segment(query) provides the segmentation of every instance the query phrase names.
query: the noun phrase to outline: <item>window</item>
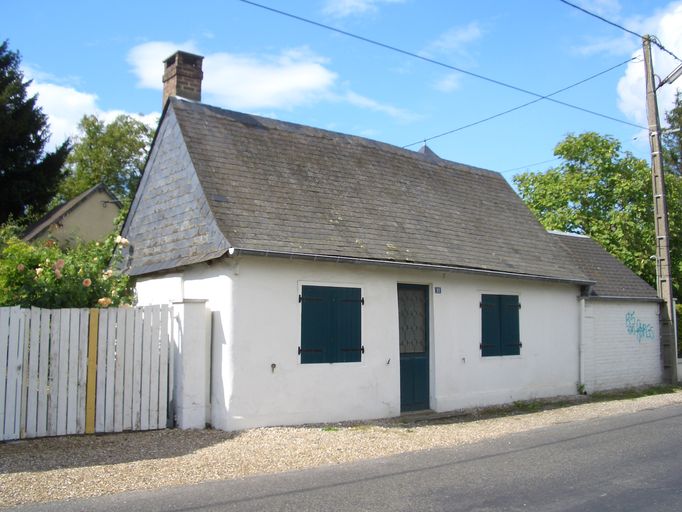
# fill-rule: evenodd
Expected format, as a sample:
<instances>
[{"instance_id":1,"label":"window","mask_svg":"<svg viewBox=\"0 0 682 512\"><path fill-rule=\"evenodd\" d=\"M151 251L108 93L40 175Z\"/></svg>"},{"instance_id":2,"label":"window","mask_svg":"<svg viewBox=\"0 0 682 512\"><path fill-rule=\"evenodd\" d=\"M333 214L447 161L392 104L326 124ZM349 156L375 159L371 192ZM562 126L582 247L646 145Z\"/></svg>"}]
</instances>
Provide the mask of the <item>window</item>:
<instances>
[{"instance_id":1,"label":"window","mask_svg":"<svg viewBox=\"0 0 682 512\"><path fill-rule=\"evenodd\" d=\"M518 295L490 295L484 294L481 301L482 335L481 350L483 356L496 356L519 355L521 346L519 331L519 313L520 305Z\"/></svg>"},{"instance_id":2,"label":"window","mask_svg":"<svg viewBox=\"0 0 682 512\"><path fill-rule=\"evenodd\" d=\"M302 363L324 363L359 362L364 349L361 343L361 308L364 303L360 288L312 286L303 286L299 300L301 304L301 343L299 349Z\"/></svg>"}]
</instances>

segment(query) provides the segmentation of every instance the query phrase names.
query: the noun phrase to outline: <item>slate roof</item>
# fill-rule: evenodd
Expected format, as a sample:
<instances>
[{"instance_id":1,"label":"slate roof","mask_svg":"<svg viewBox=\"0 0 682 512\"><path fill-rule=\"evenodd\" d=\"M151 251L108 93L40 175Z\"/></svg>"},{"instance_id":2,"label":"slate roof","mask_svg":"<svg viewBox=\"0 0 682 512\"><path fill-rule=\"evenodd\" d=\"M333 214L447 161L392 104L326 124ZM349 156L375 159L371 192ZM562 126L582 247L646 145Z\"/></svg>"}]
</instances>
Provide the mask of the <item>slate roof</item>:
<instances>
[{"instance_id":1,"label":"slate roof","mask_svg":"<svg viewBox=\"0 0 682 512\"><path fill-rule=\"evenodd\" d=\"M567 250L573 260L589 279L595 282L590 291L590 296L596 298L619 298L653 300L658 300L656 290L638 276L616 258L609 253L597 242L588 236L557 232L551 232L552 236Z\"/></svg>"},{"instance_id":2,"label":"slate roof","mask_svg":"<svg viewBox=\"0 0 682 512\"><path fill-rule=\"evenodd\" d=\"M23 240L27 242L33 240L52 225L60 221L73 210L94 193L101 191L110 196L112 202L121 208L121 203L104 185L100 183L83 192L70 200L62 203L55 207L34 223L29 226L24 233Z\"/></svg>"},{"instance_id":3,"label":"slate roof","mask_svg":"<svg viewBox=\"0 0 682 512\"><path fill-rule=\"evenodd\" d=\"M209 222L215 222L228 247L247 253L333 257L439 266L583 283L589 281L567 256L562 246L540 225L500 174L441 159L429 150L422 154L363 138L217 108L172 97L163 116L159 130L176 122L182 140L167 143L185 147L209 208ZM136 227L135 210L145 197L136 197L126 227L135 250L129 269L134 275L170 267L163 259L163 237L135 239L135 232L162 232L162 226ZM215 251L204 249L185 258L188 263L215 257ZM151 157L144 174L154 174L161 165ZM174 266L184 264L184 256L175 250ZM214 237L207 226L201 244ZM144 195L144 178L137 195ZM145 214L145 222L152 222L150 215ZM167 144L157 139L155 145Z\"/></svg>"}]
</instances>

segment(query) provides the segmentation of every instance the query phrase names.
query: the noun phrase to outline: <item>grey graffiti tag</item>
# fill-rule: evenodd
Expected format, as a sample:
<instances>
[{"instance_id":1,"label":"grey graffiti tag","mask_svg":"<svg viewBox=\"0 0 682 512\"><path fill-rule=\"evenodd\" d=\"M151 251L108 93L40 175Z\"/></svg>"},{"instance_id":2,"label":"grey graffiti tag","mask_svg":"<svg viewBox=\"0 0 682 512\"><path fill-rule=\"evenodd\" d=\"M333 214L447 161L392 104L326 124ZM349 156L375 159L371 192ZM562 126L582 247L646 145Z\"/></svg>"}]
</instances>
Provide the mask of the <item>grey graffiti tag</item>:
<instances>
[{"instance_id":1,"label":"grey graffiti tag","mask_svg":"<svg viewBox=\"0 0 682 512\"><path fill-rule=\"evenodd\" d=\"M625 314L625 324L627 333L636 337L638 342L645 340L650 340L654 339L654 331L651 324L641 322L637 317L634 311L631 311Z\"/></svg>"}]
</instances>

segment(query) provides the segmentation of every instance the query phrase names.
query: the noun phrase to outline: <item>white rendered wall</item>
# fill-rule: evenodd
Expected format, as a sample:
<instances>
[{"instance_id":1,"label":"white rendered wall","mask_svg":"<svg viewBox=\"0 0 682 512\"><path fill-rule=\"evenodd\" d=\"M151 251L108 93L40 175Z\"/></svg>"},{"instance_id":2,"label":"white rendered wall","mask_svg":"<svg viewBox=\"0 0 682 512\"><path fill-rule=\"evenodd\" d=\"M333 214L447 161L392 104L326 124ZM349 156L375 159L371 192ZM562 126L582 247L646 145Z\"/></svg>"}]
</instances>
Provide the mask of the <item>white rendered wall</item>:
<instances>
[{"instance_id":1,"label":"white rendered wall","mask_svg":"<svg viewBox=\"0 0 682 512\"><path fill-rule=\"evenodd\" d=\"M587 393L591 392L625 387L657 384L662 382L662 369L659 332L659 304L654 302L634 302L587 300L585 310L585 323L583 348L585 373L583 380Z\"/></svg>"},{"instance_id":2,"label":"white rendered wall","mask_svg":"<svg viewBox=\"0 0 682 512\"><path fill-rule=\"evenodd\" d=\"M206 308L205 300L187 299L173 303L173 337L176 348L174 363L174 381L173 399L176 424L180 429L190 429L203 428L212 422L210 393L211 385L210 379L211 357L211 324L210 311Z\"/></svg>"},{"instance_id":3,"label":"white rendered wall","mask_svg":"<svg viewBox=\"0 0 682 512\"><path fill-rule=\"evenodd\" d=\"M136 298L138 306L169 304L183 299L183 281L182 274L173 273L149 278L137 278L135 286Z\"/></svg>"},{"instance_id":4,"label":"white rendered wall","mask_svg":"<svg viewBox=\"0 0 682 512\"><path fill-rule=\"evenodd\" d=\"M183 273L182 286L185 299L208 299L207 305L213 312L212 424L216 428L232 430L265 425L305 423L388 417L400 414L397 283L429 284L431 313L430 376L431 409L439 411L575 393L578 376L578 290L576 286L448 273L400 270L385 267L298 261L255 257L243 257L190 267ZM297 349L300 343L300 287L305 284L360 287L366 304L362 307L362 342L366 350L360 363L301 364ZM520 298L520 332L523 345L520 356L482 357L479 348L481 333L480 299L482 293L517 294ZM141 299L156 295L145 289L152 284L143 282L138 290ZM442 290L440 294L433 293L436 286Z\"/></svg>"},{"instance_id":5,"label":"white rendered wall","mask_svg":"<svg viewBox=\"0 0 682 512\"><path fill-rule=\"evenodd\" d=\"M193 266L184 273L183 283L184 299L207 299L206 307L211 311L212 330L211 383L211 424L216 428L226 430L235 430L231 426L232 401L234 396L235 360L234 349L235 345L234 324L233 287L235 280L239 275L239 266L232 259L228 261L211 265L203 264Z\"/></svg>"},{"instance_id":6,"label":"white rendered wall","mask_svg":"<svg viewBox=\"0 0 682 512\"><path fill-rule=\"evenodd\" d=\"M433 314L434 350L436 387L432 402L432 409L443 411L576 393L578 376L579 304L577 300L578 287L533 281L497 278L485 278L448 274L439 281L443 287L442 296L434 295ZM481 341L481 312L479 304L482 294L503 294L518 295L521 306L519 315L521 350L519 356L482 357L479 345Z\"/></svg>"},{"instance_id":7,"label":"white rendered wall","mask_svg":"<svg viewBox=\"0 0 682 512\"><path fill-rule=\"evenodd\" d=\"M239 274L232 260L218 265L197 264L181 273L165 274L136 280L137 305L161 304L185 300L206 300L206 307L211 313L211 356L210 367L205 371L210 372L211 417L209 422L217 428L226 429L229 422L227 413L230 408L230 400L232 396L233 366L233 327L232 288L233 276Z\"/></svg>"}]
</instances>

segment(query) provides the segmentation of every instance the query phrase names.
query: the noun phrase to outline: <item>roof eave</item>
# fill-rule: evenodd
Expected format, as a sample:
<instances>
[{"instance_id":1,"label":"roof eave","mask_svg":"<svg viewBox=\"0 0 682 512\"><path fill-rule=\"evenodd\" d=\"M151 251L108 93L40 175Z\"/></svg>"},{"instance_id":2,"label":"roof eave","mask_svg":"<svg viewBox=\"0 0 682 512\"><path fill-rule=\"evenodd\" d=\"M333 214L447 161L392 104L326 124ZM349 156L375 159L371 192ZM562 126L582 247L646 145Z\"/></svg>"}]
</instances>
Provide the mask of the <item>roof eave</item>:
<instances>
[{"instance_id":1,"label":"roof eave","mask_svg":"<svg viewBox=\"0 0 682 512\"><path fill-rule=\"evenodd\" d=\"M339 263L347 263L386 266L419 270L459 273L521 279L568 284L580 286L591 285L596 283L584 279L530 274L497 270L450 265L411 262L330 255L249 249L245 248L232 248L226 254L233 258L240 255L316 261Z\"/></svg>"},{"instance_id":2,"label":"roof eave","mask_svg":"<svg viewBox=\"0 0 682 512\"><path fill-rule=\"evenodd\" d=\"M615 301L646 302L655 302L659 303L664 302L659 297L643 296L606 296L594 295L592 296L582 296L579 298L583 299L597 301Z\"/></svg>"},{"instance_id":3,"label":"roof eave","mask_svg":"<svg viewBox=\"0 0 682 512\"><path fill-rule=\"evenodd\" d=\"M171 262L156 263L138 266L132 265L124 270L129 276L137 278L147 276L154 274L167 273L172 273L180 271L192 265L203 263L209 263L224 256L230 252L230 249L221 249L209 254L194 258L185 258Z\"/></svg>"}]
</instances>

